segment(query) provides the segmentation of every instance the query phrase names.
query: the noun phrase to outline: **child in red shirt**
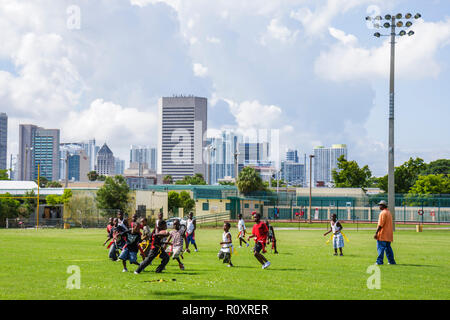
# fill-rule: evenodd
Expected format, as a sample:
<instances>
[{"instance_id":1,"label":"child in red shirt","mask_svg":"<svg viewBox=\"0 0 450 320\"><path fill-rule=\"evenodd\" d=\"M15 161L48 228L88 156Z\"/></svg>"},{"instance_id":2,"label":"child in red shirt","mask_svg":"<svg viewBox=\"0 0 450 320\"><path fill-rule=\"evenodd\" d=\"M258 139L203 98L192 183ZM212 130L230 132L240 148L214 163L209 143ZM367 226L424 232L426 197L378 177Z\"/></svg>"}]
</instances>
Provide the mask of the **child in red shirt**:
<instances>
[{"instance_id":1,"label":"child in red shirt","mask_svg":"<svg viewBox=\"0 0 450 320\"><path fill-rule=\"evenodd\" d=\"M254 213L254 218L255 224L252 229L252 235L248 237L248 240L255 238L254 256L262 265L262 269L269 267L271 263L260 253L264 248L266 243L269 230L268 229L267 224L261 221L261 217L259 213Z\"/></svg>"}]
</instances>

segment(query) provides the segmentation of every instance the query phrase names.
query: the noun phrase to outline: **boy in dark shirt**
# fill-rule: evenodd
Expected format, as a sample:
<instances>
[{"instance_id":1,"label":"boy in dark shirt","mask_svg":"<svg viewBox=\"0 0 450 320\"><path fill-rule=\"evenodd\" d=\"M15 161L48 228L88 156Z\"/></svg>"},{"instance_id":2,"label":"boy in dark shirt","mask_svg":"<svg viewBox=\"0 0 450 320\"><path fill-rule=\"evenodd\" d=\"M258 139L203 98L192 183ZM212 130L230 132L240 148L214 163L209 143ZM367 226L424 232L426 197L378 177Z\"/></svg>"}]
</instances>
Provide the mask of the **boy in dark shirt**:
<instances>
[{"instance_id":1,"label":"boy in dark shirt","mask_svg":"<svg viewBox=\"0 0 450 320\"><path fill-rule=\"evenodd\" d=\"M158 224L158 231L155 230L153 234L152 233L152 238L151 249L148 255L143 262L142 262L134 273L137 274L141 273L158 255L162 259L161 263L154 272L158 273L162 272L165 267L169 261L170 258L163 248L164 242L163 244L163 239L169 235L167 231L167 225L164 220L160 220Z\"/></svg>"},{"instance_id":2,"label":"boy in dark shirt","mask_svg":"<svg viewBox=\"0 0 450 320\"><path fill-rule=\"evenodd\" d=\"M123 248L122 252L119 257L122 261L124 267L123 272L127 272L126 261L129 260L131 264L140 265L137 261L137 254L139 250L138 246L141 241L140 228L139 224L135 223L131 230L126 230L123 234L126 238L126 243Z\"/></svg>"},{"instance_id":3,"label":"boy in dark shirt","mask_svg":"<svg viewBox=\"0 0 450 320\"><path fill-rule=\"evenodd\" d=\"M266 220L266 224L268 227L269 232L268 235L268 240L267 244L272 243L272 250L274 250L274 253L277 254L278 254L277 248L276 245L276 239L274 229L272 225L270 225L268 220Z\"/></svg>"},{"instance_id":4,"label":"boy in dark shirt","mask_svg":"<svg viewBox=\"0 0 450 320\"><path fill-rule=\"evenodd\" d=\"M109 251L109 257L112 261L116 261L117 259L118 250L123 248L125 244L125 240L121 234L127 230L121 225L119 225L119 221L116 217L113 221L113 226L110 232L110 234L108 240L104 242L106 243L109 239L113 239L113 241L108 245Z\"/></svg>"}]
</instances>

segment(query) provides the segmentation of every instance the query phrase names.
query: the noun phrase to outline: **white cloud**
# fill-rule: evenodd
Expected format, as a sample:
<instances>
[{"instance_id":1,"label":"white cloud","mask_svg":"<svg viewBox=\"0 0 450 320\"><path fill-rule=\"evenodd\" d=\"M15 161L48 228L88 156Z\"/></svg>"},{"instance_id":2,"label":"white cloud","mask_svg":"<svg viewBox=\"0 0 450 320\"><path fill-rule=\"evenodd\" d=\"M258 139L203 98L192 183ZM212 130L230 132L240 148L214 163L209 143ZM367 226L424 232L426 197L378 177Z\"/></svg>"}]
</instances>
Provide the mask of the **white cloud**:
<instances>
[{"instance_id":1,"label":"white cloud","mask_svg":"<svg viewBox=\"0 0 450 320\"><path fill-rule=\"evenodd\" d=\"M62 125L64 129L61 133L61 137L62 141L78 141L92 139L94 136L98 142L106 141L115 154L126 154L130 144L141 144L146 145L149 141L149 136L153 134L153 128L157 126L157 115L149 111L141 111L135 108L126 107L101 99L96 99L90 104L89 108L79 111L71 111L66 118Z\"/></svg>"},{"instance_id":2,"label":"white cloud","mask_svg":"<svg viewBox=\"0 0 450 320\"><path fill-rule=\"evenodd\" d=\"M208 74L208 68L203 66L202 64L198 63L194 63L193 66L193 71L195 75L195 76L200 77L206 77Z\"/></svg>"},{"instance_id":3,"label":"white cloud","mask_svg":"<svg viewBox=\"0 0 450 320\"><path fill-rule=\"evenodd\" d=\"M255 100L249 101L244 101L239 103L228 99L223 99L229 104L232 114L235 116L238 127L242 129L257 128L271 129L276 128L280 128L282 111L280 107L273 105L262 105L259 101Z\"/></svg>"},{"instance_id":4,"label":"white cloud","mask_svg":"<svg viewBox=\"0 0 450 320\"><path fill-rule=\"evenodd\" d=\"M222 43L221 42L221 39L220 39L216 37L212 37L208 36L206 39L209 43L218 44Z\"/></svg>"},{"instance_id":5,"label":"white cloud","mask_svg":"<svg viewBox=\"0 0 450 320\"><path fill-rule=\"evenodd\" d=\"M293 31L288 28L280 23L279 19L272 19L267 27L266 33L261 37L261 43L265 46L270 39L274 39L284 44L290 43L294 42L298 34L298 30Z\"/></svg>"},{"instance_id":6,"label":"white cloud","mask_svg":"<svg viewBox=\"0 0 450 320\"><path fill-rule=\"evenodd\" d=\"M347 35L341 30L330 28L329 33L338 40L328 51L322 51L315 62L315 73L323 78L335 81L365 79L369 79L389 76L390 48L390 39L386 39L379 46L368 49L359 46L356 36ZM436 22L425 22L421 19L416 20L412 28L416 33L412 36L398 37L396 47L396 76L405 77L416 79L427 77L436 77L441 72L441 66L435 57L438 50L444 46L450 44L450 17L446 21ZM381 40L374 38L374 43Z\"/></svg>"}]
</instances>

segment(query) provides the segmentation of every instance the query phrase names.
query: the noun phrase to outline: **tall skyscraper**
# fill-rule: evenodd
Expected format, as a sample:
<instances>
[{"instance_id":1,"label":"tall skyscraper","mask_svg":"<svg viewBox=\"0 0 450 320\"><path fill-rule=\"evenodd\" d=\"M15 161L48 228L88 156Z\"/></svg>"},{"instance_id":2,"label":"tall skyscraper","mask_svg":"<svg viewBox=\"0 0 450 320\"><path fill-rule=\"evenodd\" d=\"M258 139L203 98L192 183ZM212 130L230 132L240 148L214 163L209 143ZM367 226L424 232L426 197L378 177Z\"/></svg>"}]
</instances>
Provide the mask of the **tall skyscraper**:
<instances>
[{"instance_id":1,"label":"tall skyscraper","mask_svg":"<svg viewBox=\"0 0 450 320\"><path fill-rule=\"evenodd\" d=\"M6 113L0 113L0 170L4 170L7 169L7 134L8 122L8 118Z\"/></svg>"},{"instance_id":2,"label":"tall skyscraper","mask_svg":"<svg viewBox=\"0 0 450 320\"><path fill-rule=\"evenodd\" d=\"M98 148L96 145L95 137L94 139L88 140L87 144L86 142L81 143L85 151L85 152L89 159L89 170L91 171L95 170L96 160L97 153L99 149Z\"/></svg>"},{"instance_id":3,"label":"tall skyscraper","mask_svg":"<svg viewBox=\"0 0 450 320\"><path fill-rule=\"evenodd\" d=\"M106 142L100 149L97 154L97 162L95 170L96 171L98 175L102 175L111 176L115 174L115 159L113 153L107 145Z\"/></svg>"},{"instance_id":4,"label":"tall skyscraper","mask_svg":"<svg viewBox=\"0 0 450 320\"><path fill-rule=\"evenodd\" d=\"M90 159L87 154L86 149L86 143L62 143L60 146L60 180L65 182L66 176L67 171L68 173L68 181L88 181L87 175L90 170ZM66 171L66 160L68 167Z\"/></svg>"},{"instance_id":5,"label":"tall skyscraper","mask_svg":"<svg viewBox=\"0 0 450 320\"><path fill-rule=\"evenodd\" d=\"M330 148L326 148L323 146L319 146L314 148L314 181L316 186L326 186L332 182L332 170L337 168L337 159L343 154L347 159L347 146L344 144L335 144Z\"/></svg>"},{"instance_id":6,"label":"tall skyscraper","mask_svg":"<svg viewBox=\"0 0 450 320\"><path fill-rule=\"evenodd\" d=\"M203 152L206 146L206 139L205 135L207 128L207 99L205 98L190 96L176 96L172 97L164 97L159 100L158 150L157 173L163 176L167 175L171 175L175 181L181 179L185 176L191 176L197 173L206 174Z\"/></svg>"},{"instance_id":7,"label":"tall skyscraper","mask_svg":"<svg viewBox=\"0 0 450 320\"><path fill-rule=\"evenodd\" d=\"M293 150L289 149L286 153L286 161L287 161L295 163L299 163L299 159L298 152L297 150Z\"/></svg>"},{"instance_id":8,"label":"tall skyscraper","mask_svg":"<svg viewBox=\"0 0 450 320\"><path fill-rule=\"evenodd\" d=\"M223 130L218 136L212 137L207 139L207 145L208 145L206 157L209 162L207 175L204 179L208 179L210 184L216 184L218 180L227 177L235 178L236 173L235 167L234 154L238 148L239 137L232 132Z\"/></svg>"},{"instance_id":9,"label":"tall skyscraper","mask_svg":"<svg viewBox=\"0 0 450 320\"><path fill-rule=\"evenodd\" d=\"M290 185L303 186L305 185L306 178L304 174L305 170L304 169L304 164L297 163L292 161L282 161L281 168L281 178L285 181Z\"/></svg>"},{"instance_id":10,"label":"tall skyscraper","mask_svg":"<svg viewBox=\"0 0 450 320\"><path fill-rule=\"evenodd\" d=\"M50 181L57 180L59 177L59 159L60 129L47 129L32 125L21 125L19 127L19 171L18 180L33 180L37 179L38 173L38 165L40 165L40 176L46 178Z\"/></svg>"},{"instance_id":11,"label":"tall skyscraper","mask_svg":"<svg viewBox=\"0 0 450 320\"><path fill-rule=\"evenodd\" d=\"M148 168L156 172L157 166L157 152L156 148L152 148L148 146L145 146L131 145L130 150L130 164L133 163L137 163L141 164L146 163L148 166Z\"/></svg>"},{"instance_id":12,"label":"tall skyscraper","mask_svg":"<svg viewBox=\"0 0 450 320\"><path fill-rule=\"evenodd\" d=\"M125 166L125 160L121 160L120 158L116 157L115 158L115 174L118 175L122 175L124 174Z\"/></svg>"}]
</instances>

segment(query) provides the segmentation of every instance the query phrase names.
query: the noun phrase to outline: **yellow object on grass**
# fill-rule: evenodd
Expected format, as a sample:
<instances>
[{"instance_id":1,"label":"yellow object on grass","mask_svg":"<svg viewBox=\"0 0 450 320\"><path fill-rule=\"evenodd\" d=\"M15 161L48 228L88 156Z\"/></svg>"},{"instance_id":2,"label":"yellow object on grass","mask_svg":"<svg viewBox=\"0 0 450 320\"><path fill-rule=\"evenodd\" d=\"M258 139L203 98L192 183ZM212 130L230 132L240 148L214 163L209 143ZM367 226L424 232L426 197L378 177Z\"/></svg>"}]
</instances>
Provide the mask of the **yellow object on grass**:
<instances>
[{"instance_id":1,"label":"yellow object on grass","mask_svg":"<svg viewBox=\"0 0 450 320\"><path fill-rule=\"evenodd\" d=\"M345 234L341 231L342 232L340 232L346 241L349 242L349 240ZM328 244L332 239L334 235L333 233L328 240L327 239L326 244Z\"/></svg>"}]
</instances>

